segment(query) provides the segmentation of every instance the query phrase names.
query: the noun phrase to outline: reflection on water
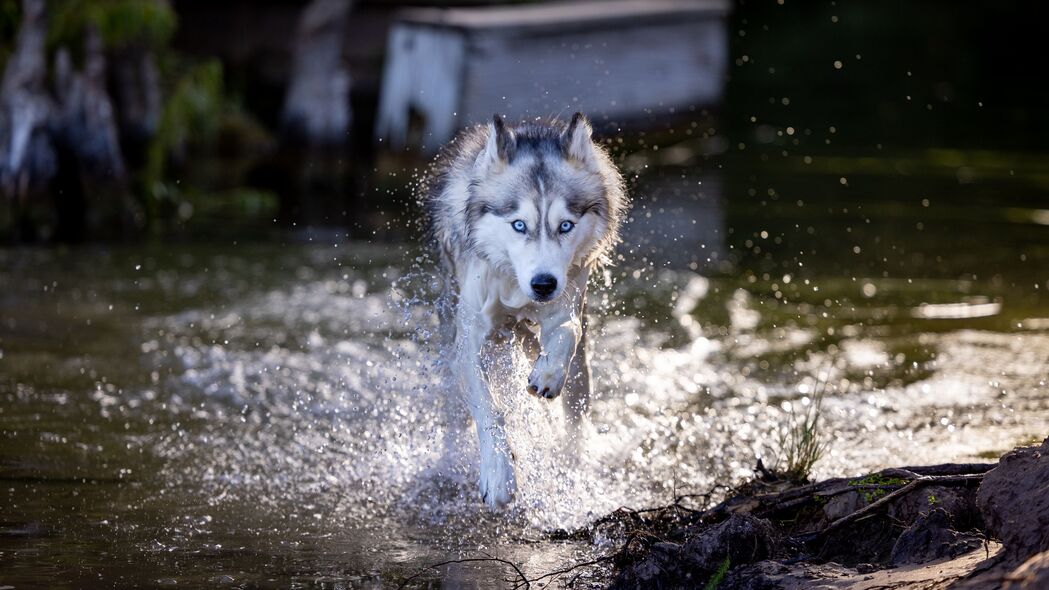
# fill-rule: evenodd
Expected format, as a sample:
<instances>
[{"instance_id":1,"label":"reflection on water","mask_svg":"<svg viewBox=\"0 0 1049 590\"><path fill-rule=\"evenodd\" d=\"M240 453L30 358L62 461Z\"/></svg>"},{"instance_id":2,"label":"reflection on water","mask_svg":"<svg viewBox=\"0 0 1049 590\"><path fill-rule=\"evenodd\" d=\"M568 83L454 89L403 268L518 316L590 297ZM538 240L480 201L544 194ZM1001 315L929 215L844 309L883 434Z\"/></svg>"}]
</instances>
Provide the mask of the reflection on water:
<instances>
[{"instance_id":1,"label":"reflection on water","mask_svg":"<svg viewBox=\"0 0 1049 590\"><path fill-rule=\"evenodd\" d=\"M396 582L439 560L488 552L538 574L603 550L574 541L554 541L551 531L579 527L621 505L652 505L748 476L757 456L769 458L789 408L826 383L826 424L834 442L817 475L852 473L892 464L978 459L1045 433L1049 424L1046 378L1049 364L1049 227L995 216L1030 204L980 201L964 215L935 208L958 184L929 184L906 196L875 185L854 202L822 184L827 178L695 177L666 166L641 175L624 259L592 291L595 392L593 436L578 452L561 435L558 407L523 394L525 361L495 369L521 471L521 497L509 515L487 515L476 497L475 442L442 417L450 399L440 355L427 338L434 317L414 296L426 291L427 277L415 268L413 247L362 244L7 251L0 253L0 438L0 559L8 564L0 582L16 586L65 579L71 588L104 581L124 585L208 584L364 586ZM488 563L432 571L450 587L491 584L507 575Z\"/></svg>"}]
</instances>

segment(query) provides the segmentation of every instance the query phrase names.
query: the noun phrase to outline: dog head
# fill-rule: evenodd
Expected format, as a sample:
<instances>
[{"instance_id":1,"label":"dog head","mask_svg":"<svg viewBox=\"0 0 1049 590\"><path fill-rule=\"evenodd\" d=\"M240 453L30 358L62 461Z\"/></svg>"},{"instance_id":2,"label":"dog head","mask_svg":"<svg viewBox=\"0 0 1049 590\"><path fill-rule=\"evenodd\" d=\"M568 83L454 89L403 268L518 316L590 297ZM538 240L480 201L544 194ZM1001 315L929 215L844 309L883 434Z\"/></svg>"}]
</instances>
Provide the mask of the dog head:
<instances>
[{"instance_id":1,"label":"dog head","mask_svg":"<svg viewBox=\"0 0 1049 590\"><path fill-rule=\"evenodd\" d=\"M487 128L487 139L475 162L466 213L472 247L491 263L512 272L522 292L538 303L553 300L563 294L572 266L592 267L605 263L618 238L618 230L626 205L621 176L604 150L593 142L590 123L578 112L568 123L556 121L508 126L497 114Z\"/></svg>"}]
</instances>

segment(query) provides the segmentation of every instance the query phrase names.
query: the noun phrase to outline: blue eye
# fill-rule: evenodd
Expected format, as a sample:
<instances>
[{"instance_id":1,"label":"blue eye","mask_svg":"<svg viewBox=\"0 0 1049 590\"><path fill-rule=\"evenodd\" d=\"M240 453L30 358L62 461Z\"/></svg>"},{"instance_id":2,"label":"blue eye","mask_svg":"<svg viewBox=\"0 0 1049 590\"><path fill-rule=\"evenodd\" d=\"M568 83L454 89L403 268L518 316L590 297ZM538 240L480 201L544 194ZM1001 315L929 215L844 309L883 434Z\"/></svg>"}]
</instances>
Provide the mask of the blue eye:
<instances>
[{"instance_id":1,"label":"blue eye","mask_svg":"<svg viewBox=\"0 0 1049 590\"><path fill-rule=\"evenodd\" d=\"M561 223L559 227L560 233L568 233L574 228L575 224L571 221L566 220Z\"/></svg>"},{"instance_id":2,"label":"blue eye","mask_svg":"<svg viewBox=\"0 0 1049 590\"><path fill-rule=\"evenodd\" d=\"M525 233L526 229L526 225L524 221L520 220L514 220L511 225L514 230L520 233Z\"/></svg>"}]
</instances>

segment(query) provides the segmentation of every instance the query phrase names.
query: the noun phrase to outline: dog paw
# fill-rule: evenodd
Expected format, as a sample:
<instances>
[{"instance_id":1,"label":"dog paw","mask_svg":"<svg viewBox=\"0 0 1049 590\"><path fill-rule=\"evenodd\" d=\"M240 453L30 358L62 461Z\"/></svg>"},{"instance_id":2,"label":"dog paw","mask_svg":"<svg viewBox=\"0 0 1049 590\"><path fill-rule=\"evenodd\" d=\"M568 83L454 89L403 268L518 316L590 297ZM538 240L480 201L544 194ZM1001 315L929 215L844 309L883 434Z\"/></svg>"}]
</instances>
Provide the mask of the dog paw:
<instances>
[{"instance_id":1,"label":"dog paw","mask_svg":"<svg viewBox=\"0 0 1049 590\"><path fill-rule=\"evenodd\" d=\"M482 499L487 506L494 510L499 510L510 503L516 490L516 478L514 470L512 453L508 448L503 449L489 449L487 453L482 451L480 469L480 491Z\"/></svg>"},{"instance_id":2,"label":"dog paw","mask_svg":"<svg viewBox=\"0 0 1049 590\"><path fill-rule=\"evenodd\" d=\"M544 354L539 356L528 380L527 390L530 394L549 399L554 399L560 394L565 384L567 375L564 366L551 361L549 356Z\"/></svg>"}]
</instances>

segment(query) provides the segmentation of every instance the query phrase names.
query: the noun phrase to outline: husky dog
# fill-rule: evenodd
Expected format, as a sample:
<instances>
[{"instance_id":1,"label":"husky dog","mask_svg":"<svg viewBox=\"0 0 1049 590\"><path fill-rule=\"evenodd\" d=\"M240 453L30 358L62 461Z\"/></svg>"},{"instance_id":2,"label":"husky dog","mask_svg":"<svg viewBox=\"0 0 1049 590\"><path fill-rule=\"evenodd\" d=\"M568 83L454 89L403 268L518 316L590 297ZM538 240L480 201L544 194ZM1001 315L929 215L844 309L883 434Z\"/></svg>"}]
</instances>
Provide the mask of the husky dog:
<instances>
[{"instance_id":1,"label":"husky dog","mask_svg":"<svg viewBox=\"0 0 1049 590\"><path fill-rule=\"evenodd\" d=\"M480 490L483 501L492 509L508 505L516 489L512 449L505 432L503 411L489 392L481 353L487 341L506 334L536 358L526 390L539 398L554 399L563 393L562 402L569 427L577 434L587 417L591 387L586 345L585 292L590 273L609 262L628 205L621 176L604 149L593 142L591 124L579 112L567 123L558 120L507 125L497 114L490 124L465 130L440 153L422 191L432 243L438 248L447 294L441 316L443 341L454 350L451 367L476 427L480 453Z\"/></svg>"}]
</instances>

